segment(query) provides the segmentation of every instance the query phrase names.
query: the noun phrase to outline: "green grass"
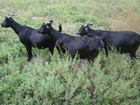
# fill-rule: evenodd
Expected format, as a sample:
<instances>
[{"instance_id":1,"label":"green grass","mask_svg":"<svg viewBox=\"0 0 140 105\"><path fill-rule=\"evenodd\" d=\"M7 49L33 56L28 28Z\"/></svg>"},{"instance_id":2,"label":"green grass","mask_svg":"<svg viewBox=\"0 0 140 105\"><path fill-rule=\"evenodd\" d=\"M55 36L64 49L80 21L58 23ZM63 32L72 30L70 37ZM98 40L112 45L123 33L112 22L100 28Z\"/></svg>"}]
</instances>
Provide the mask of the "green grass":
<instances>
[{"instance_id":1,"label":"green grass","mask_svg":"<svg viewBox=\"0 0 140 105\"><path fill-rule=\"evenodd\" d=\"M27 62L27 54L26 50L19 40L17 36L14 31L10 28L4 28L0 27L0 104L4 105L15 104L39 105L40 104L49 105L53 104L58 105L64 104L65 105L73 104L71 105L87 105L92 104L98 105L102 104L125 105L140 105L140 60L131 61L127 54L122 54L109 52L109 57L105 57L104 51L101 52L94 62L89 63L85 60L76 59L72 60L67 53L61 57L58 53L56 48L53 57L47 49L43 50L33 49L33 54L34 56L31 62ZM140 34L139 26L140 10L140 1L138 0L119 0L77 0L52 0L48 1L44 0L0 0L0 23L2 23L4 19L7 14L12 13L18 15L14 17L16 21L23 25L29 26L37 29L41 26L43 22L47 21L51 18L56 18L53 25L57 30L60 23L62 24L63 32L68 33L72 35L76 35L76 32L84 23L95 22L94 26L92 28L96 29L100 29L102 27L107 30L127 30L134 31ZM140 58L140 48L137 52L137 57Z\"/></svg>"}]
</instances>

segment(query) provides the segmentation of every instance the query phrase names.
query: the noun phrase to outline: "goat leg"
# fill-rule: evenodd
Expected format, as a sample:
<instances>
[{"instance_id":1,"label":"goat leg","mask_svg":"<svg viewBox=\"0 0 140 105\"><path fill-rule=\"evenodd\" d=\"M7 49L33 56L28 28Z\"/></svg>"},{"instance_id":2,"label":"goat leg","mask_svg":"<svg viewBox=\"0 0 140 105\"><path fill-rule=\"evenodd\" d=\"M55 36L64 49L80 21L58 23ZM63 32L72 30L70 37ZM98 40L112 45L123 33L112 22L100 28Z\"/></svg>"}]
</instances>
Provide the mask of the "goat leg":
<instances>
[{"instance_id":1,"label":"goat leg","mask_svg":"<svg viewBox=\"0 0 140 105\"><path fill-rule=\"evenodd\" d=\"M27 61L31 61L32 57L32 48L30 46L26 45L25 44L26 51L27 49L28 57Z\"/></svg>"}]
</instances>

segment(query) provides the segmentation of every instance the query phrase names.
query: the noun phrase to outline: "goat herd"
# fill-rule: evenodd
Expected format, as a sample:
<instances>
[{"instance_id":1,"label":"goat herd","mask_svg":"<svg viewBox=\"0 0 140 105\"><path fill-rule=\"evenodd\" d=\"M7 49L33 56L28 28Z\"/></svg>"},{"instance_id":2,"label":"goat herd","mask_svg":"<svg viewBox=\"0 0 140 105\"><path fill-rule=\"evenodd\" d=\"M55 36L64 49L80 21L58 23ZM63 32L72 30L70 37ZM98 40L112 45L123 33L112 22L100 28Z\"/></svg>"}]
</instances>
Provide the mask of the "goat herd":
<instances>
[{"instance_id":1,"label":"goat herd","mask_svg":"<svg viewBox=\"0 0 140 105\"><path fill-rule=\"evenodd\" d=\"M59 31L55 30L52 26L52 24L54 20L52 19L48 21L43 23L41 27L37 30L30 27L24 26L23 26L18 23L12 18L15 15L8 15L5 19L3 23L0 25L3 27L11 27L15 32L18 36L21 42L22 42L26 49L28 54L28 61L30 61L32 57L32 47L34 47L40 49L49 48L49 50L53 55L53 51L55 46L55 44L57 49L60 53L65 53L66 50L68 50L72 58L74 58L77 52L79 54L80 58L87 58L90 62L91 60L93 61L97 56L102 48L104 48L106 53L106 56L108 56L108 50L112 49L111 48L111 46L115 47L120 53L129 53L131 57L131 59L136 58L136 51L138 48L140 44L140 35L137 34L137 33L129 31L112 31L98 30L94 30L90 28L93 24L94 23L90 23L82 25L80 29L77 32L78 35L82 35L80 36L73 36L63 33L61 33L62 29L61 25L59 25Z\"/></svg>"}]
</instances>

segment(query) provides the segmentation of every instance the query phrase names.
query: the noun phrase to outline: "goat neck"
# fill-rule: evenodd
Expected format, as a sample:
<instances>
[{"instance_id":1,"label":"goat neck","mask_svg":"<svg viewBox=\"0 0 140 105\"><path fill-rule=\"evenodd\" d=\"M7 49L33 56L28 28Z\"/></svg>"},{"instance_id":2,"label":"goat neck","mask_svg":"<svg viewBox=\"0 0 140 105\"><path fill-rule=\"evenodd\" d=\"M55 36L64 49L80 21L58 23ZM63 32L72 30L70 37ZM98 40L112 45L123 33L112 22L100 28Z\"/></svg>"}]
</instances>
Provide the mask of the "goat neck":
<instances>
[{"instance_id":1,"label":"goat neck","mask_svg":"<svg viewBox=\"0 0 140 105\"><path fill-rule=\"evenodd\" d=\"M20 32L23 28L23 26L18 23L17 22L13 20L11 27L15 32L18 36Z\"/></svg>"},{"instance_id":2,"label":"goat neck","mask_svg":"<svg viewBox=\"0 0 140 105\"><path fill-rule=\"evenodd\" d=\"M99 36L100 34L100 32L97 32L97 31L90 28L89 27L87 34L87 36L94 37L95 36Z\"/></svg>"},{"instance_id":3,"label":"goat neck","mask_svg":"<svg viewBox=\"0 0 140 105\"><path fill-rule=\"evenodd\" d=\"M52 27L49 29L48 35L49 35L56 40L62 37L62 34L56 30Z\"/></svg>"}]
</instances>

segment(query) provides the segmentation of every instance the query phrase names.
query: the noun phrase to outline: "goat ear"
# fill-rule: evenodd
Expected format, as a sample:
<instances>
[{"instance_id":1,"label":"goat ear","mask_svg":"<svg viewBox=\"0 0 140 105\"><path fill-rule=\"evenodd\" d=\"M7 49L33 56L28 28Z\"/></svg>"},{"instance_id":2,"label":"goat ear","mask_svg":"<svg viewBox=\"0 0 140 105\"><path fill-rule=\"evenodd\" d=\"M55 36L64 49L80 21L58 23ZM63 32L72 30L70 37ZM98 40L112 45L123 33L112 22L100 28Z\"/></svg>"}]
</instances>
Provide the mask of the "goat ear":
<instances>
[{"instance_id":1,"label":"goat ear","mask_svg":"<svg viewBox=\"0 0 140 105\"><path fill-rule=\"evenodd\" d=\"M11 17L16 16L14 13L12 16L11 14Z\"/></svg>"},{"instance_id":2,"label":"goat ear","mask_svg":"<svg viewBox=\"0 0 140 105\"><path fill-rule=\"evenodd\" d=\"M89 27L85 27L86 32L88 32Z\"/></svg>"},{"instance_id":3,"label":"goat ear","mask_svg":"<svg viewBox=\"0 0 140 105\"><path fill-rule=\"evenodd\" d=\"M11 16L11 14L7 14L9 15L5 18L10 18Z\"/></svg>"},{"instance_id":4,"label":"goat ear","mask_svg":"<svg viewBox=\"0 0 140 105\"><path fill-rule=\"evenodd\" d=\"M88 31L88 27L89 29L88 24L84 24L84 27L86 31Z\"/></svg>"},{"instance_id":5,"label":"goat ear","mask_svg":"<svg viewBox=\"0 0 140 105\"><path fill-rule=\"evenodd\" d=\"M15 16L17 15L12 14L14 15L8 14L7 18L9 18Z\"/></svg>"},{"instance_id":6,"label":"goat ear","mask_svg":"<svg viewBox=\"0 0 140 105\"><path fill-rule=\"evenodd\" d=\"M46 28L49 29L50 29L50 26L47 25Z\"/></svg>"},{"instance_id":7,"label":"goat ear","mask_svg":"<svg viewBox=\"0 0 140 105\"><path fill-rule=\"evenodd\" d=\"M45 28L50 29L51 25L51 23L50 23L45 26L47 27Z\"/></svg>"}]
</instances>

